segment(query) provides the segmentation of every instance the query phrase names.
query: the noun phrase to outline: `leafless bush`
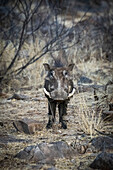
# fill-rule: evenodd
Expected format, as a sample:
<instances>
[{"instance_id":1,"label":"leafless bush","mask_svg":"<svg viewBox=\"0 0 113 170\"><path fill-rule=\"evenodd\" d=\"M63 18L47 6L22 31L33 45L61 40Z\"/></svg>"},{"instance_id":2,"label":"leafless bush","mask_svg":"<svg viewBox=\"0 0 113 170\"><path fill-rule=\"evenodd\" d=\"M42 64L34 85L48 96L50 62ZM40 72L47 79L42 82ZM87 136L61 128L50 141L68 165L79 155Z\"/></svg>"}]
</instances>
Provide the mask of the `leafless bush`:
<instances>
[{"instance_id":1,"label":"leafless bush","mask_svg":"<svg viewBox=\"0 0 113 170\"><path fill-rule=\"evenodd\" d=\"M104 46L105 36L106 38L110 34L111 35L109 31L112 26L107 29L105 25L104 27L101 22L106 23L108 16L103 20L104 16L100 17L100 20L96 15L92 17L92 8L88 1L84 4L81 3L81 8L79 9L77 5L77 1L65 1L38 0L40 1L32 0L21 0L7 1L5 0L1 2L0 13L0 18L1 22L0 27L0 37L1 41L0 48L1 46L0 55L0 62L1 60L0 69L0 84L3 80L7 80L13 76L18 75L24 71L28 66L33 65L37 60L40 64L39 60L45 55L45 60L53 59L59 55L59 51L63 51L63 56L66 60L75 62L83 62L94 57L98 59L107 56L109 59L112 52L112 49L110 45L111 39L107 38ZM96 14L99 8L97 8ZM111 21L109 18L109 24ZM43 72L41 69L41 75ZM51 56L50 58L47 56Z\"/></svg>"},{"instance_id":2,"label":"leafless bush","mask_svg":"<svg viewBox=\"0 0 113 170\"><path fill-rule=\"evenodd\" d=\"M56 9L56 0L52 5L52 9L50 9L50 4L48 0L45 6L42 0L38 1L22 0L24 1L18 0L20 1L16 0L14 1L4 1L1 5L1 21L0 28L1 32L0 37L2 42L0 54L1 59L2 59L7 62L7 66L3 67L2 66L0 81L1 82L5 77L8 73L8 75L12 73L20 74L26 67L40 59L43 56L49 52L53 52L61 50L61 48L64 49L70 48L70 46L64 46L65 39L67 38L73 28L70 28L66 29L63 25L59 24L58 17L58 9ZM10 43L14 46L8 49L10 54L11 49L15 49L15 52L9 57L11 61L7 61L7 57L4 60L4 53ZM14 69L15 64L17 65L18 62L22 60L23 59L24 61L22 65L23 66L18 67L18 69ZM32 52L33 51L34 51L32 56L29 56L29 48L33 44ZM29 47L26 51L26 53L24 49L25 54L23 54L23 48L26 48L25 47L26 42L27 43ZM35 45L38 44L38 47Z\"/></svg>"}]
</instances>

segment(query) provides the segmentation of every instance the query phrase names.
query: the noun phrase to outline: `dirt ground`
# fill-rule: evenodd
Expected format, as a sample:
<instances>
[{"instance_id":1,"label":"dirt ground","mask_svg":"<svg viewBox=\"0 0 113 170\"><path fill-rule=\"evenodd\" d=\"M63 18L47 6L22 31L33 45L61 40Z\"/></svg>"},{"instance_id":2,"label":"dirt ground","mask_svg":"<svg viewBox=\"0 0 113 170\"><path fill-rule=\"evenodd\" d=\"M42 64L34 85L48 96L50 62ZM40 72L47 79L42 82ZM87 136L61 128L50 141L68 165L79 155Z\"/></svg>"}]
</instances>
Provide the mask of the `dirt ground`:
<instances>
[{"instance_id":1,"label":"dirt ground","mask_svg":"<svg viewBox=\"0 0 113 170\"><path fill-rule=\"evenodd\" d=\"M38 90L32 86L33 87L29 87L21 87L19 93L28 96L30 100L18 100L14 99L6 100L12 96L14 92L10 92L6 94L6 93L0 97L0 168L5 170L9 169L13 170L22 169L38 169L38 165L34 162L28 162L24 160L20 160L14 157L19 151L30 145L35 145L39 143L45 142L64 141L71 145L73 142L78 141L78 145L81 143L85 143L85 144L91 140L91 134L86 134L80 127L80 122L79 124L80 119L79 115L80 113L81 101L83 95L87 100L87 104L86 102L87 107L91 108L94 101L93 95L93 91L88 89L88 90L80 93L76 92L76 93L70 101L68 105L67 124L68 128L65 130L61 129L58 120L58 109L56 115L57 117L56 122L53 128L49 130L46 129L46 124L48 120L47 113L47 100L44 95L43 88L38 88ZM55 161L55 166L49 165L43 165L42 169L56 168L57 169L77 169L81 170L85 169L90 170L89 165L93 161L97 154L98 153L92 153L90 150L83 154L79 152L77 154L73 159L59 159ZM106 84L107 81L112 77L110 73L110 68L112 68L112 63L100 63L94 67L94 71L92 68L92 62L87 69L86 75L96 82L98 82L97 84L101 85L101 83ZM23 133L17 132L13 125L14 120L18 120L25 119L25 118L33 120L38 120L40 128L34 134L28 135ZM83 65L79 65L79 69L84 70ZM95 132L92 137L98 136L99 134ZM75 82L76 85L76 81Z\"/></svg>"}]
</instances>

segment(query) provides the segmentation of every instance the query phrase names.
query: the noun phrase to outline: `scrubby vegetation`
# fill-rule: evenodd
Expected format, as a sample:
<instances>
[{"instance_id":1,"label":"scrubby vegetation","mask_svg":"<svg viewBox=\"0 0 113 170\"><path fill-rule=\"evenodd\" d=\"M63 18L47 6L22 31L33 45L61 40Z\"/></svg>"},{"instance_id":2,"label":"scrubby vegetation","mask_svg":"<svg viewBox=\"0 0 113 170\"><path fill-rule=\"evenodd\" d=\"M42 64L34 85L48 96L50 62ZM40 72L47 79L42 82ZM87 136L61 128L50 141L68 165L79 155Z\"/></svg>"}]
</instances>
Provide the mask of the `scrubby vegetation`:
<instances>
[{"instance_id":1,"label":"scrubby vegetation","mask_svg":"<svg viewBox=\"0 0 113 170\"><path fill-rule=\"evenodd\" d=\"M101 135L105 136L113 137L113 52L113 2L109 0L92 1L88 0L66 0L62 1L58 0L39 0L4 0L0 2L0 61L0 123L0 147L1 151L0 158L0 168L8 168L12 169L25 167L23 169L37 168L33 164L22 160L14 159L15 154L29 145L44 142L50 143L56 141L64 141L75 148L79 154L79 155L70 160L65 158L56 160L56 165L51 165L59 169L63 166L68 169L88 169L92 159L96 156L97 152L94 151L93 156L91 154L93 149L91 147L88 151L90 140ZM76 90L75 94L69 104L66 117L68 125L68 130L62 130L58 124L58 118L56 119L56 123L51 130L47 131L45 127L47 122L47 102L43 94L44 72L43 63L46 62L50 64L54 64L54 59L58 57L60 56L69 63L74 63L73 78ZM39 127L34 128L34 124L32 124L34 134L29 135L22 133L16 131L13 125L14 121L27 119L34 120L38 120ZM45 170L46 169L51 166L44 165ZM20 94L25 95L23 98ZM82 147L84 151L80 151ZM19 96L15 97L17 93ZM17 140L22 139L21 142Z\"/></svg>"}]
</instances>

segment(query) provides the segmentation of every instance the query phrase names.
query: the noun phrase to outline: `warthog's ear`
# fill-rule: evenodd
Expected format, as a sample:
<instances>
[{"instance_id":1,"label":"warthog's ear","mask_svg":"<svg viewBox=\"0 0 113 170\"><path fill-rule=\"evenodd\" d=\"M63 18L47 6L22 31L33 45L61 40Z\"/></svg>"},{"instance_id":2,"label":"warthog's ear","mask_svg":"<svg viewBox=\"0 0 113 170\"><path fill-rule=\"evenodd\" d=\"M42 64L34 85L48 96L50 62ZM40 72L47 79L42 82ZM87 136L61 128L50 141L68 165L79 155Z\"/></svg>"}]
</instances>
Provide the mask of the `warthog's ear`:
<instances>
[{"instance_id":1,"label":"warthog's ear","mask_svg":"<svg viewBox=\"0 0 113 170\"><path fill-rule=\"evenodd\" d=\"M75 64L69 64L68 66L68 70L71 71L72 71Z\"/></svg>"},{"instance_id":2,"label":"warthog's ear","mask_svg":"<svg viewBox=\"0 0 113 170\"><path fill-rule=\"evenodd\" d=\"M43 64L46 71L50 71L50 65L46 63Z\"/></svg>"}]
</instances>

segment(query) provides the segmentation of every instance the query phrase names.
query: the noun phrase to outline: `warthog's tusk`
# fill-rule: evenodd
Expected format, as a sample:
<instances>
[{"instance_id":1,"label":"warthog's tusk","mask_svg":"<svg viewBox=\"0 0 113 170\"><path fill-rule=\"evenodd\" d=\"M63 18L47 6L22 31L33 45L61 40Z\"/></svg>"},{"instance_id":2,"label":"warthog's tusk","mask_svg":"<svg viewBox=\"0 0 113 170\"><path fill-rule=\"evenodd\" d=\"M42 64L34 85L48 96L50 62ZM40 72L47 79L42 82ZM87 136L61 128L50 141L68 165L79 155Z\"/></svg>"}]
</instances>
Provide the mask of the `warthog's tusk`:
<instances>
[{"instance_id":1,"label":"warthog's tusk","mask_svg":"<svg viewBox=\"0 0 113 170\"><path fill-rule=\"evenodd\" d=\"M43 89L45 94L49 97L50 97L51 99L50 94L45 88Z\"/></svg>"},{"instance_id":2,"label":"warthog's tusk","mask_svg":"<svg viewBox=\"0 0 113 170\"><path fill-rule=\"evenodd\" d=\"M75 92L75 88L74 87L71 93L69 93L68 98L72 97Z\"/></svg>"},{"instance_id":3,"label":"warthog's tusk","mask_svg":"<svg viewBox=\"0 0 113 170\"><path fill-rule=\"evenodd\" d=\"M74 87L71 93L69 93L68 98L72 97L75 92L75 88ZM45 88L43 89L45 94L49 97L51 98L50 94Z\"/></svg>"}]
</instances>

